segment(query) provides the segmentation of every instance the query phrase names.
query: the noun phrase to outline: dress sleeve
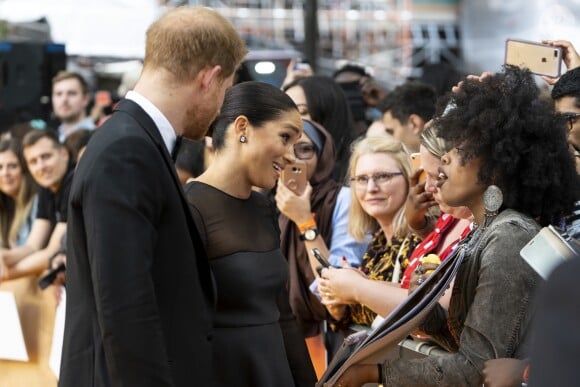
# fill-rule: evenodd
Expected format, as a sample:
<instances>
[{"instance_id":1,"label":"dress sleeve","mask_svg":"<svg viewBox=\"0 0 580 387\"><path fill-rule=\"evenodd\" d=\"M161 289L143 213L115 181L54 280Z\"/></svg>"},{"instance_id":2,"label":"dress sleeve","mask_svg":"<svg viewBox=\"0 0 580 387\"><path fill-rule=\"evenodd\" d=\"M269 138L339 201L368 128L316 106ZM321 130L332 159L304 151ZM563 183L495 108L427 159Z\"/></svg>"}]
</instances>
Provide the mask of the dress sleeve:
<instances>
[{"instance_id":1,"label":"dress sleeve","mask_svg":"<svg viewBox=\"0 0 580 387\"><path fill-rule=\"evenodd\" d=\"M207 250L208 240L207 229L204 222L203 217L200 212L196 205L192 204L192 200L189 200L189 195L193 193L191 191L195 188L188 187L184 188L185 193L188 198L188 205L193 218L197 229L204 246Z\"/></svg>"},{"instance_id":2,"label":"dress sleeve","mask_svg":"<svg viewBox=\"0 0 580 387\"><path fill-rule=\"evenodd\" d=\"M290 368L294 379L294 383L296 387L312 387L316 382L316 376L305 342L304 337L297 324L289 303L289 296L286 285L284 286L277 299L278 306L280 314L279 322L281 327L287 356Z\"/></svg>"}]
</instances>

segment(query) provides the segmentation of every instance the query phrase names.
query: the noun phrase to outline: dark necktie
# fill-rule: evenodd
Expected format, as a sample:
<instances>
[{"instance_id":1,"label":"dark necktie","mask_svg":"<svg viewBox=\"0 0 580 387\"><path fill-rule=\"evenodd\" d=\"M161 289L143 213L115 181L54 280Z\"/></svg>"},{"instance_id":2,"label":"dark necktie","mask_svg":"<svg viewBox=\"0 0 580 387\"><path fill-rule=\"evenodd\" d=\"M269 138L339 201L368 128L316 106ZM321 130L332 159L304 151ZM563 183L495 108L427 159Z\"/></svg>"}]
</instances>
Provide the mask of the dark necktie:
<instances>
[{"instance_id":1,"label":"dark necktie","mask_svg":"<svg viewBox=\"0 0 580 387\"><path fill-rule=\"evenodd\" d=\"M174 162L176 161L177 156L179 152L179 149L181 145L182 141L182 136L177 136L174 146L174 147L171 153L171 157Z\"/></svg>"}]
</instances>

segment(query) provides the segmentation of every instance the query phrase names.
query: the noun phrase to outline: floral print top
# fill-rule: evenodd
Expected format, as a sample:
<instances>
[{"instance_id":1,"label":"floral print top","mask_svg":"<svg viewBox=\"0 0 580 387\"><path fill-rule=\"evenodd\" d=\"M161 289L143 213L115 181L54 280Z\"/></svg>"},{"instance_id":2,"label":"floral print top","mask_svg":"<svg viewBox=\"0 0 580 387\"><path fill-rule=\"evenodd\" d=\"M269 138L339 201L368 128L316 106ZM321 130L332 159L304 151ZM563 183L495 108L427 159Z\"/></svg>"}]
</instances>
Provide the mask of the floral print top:
<instances>
[{"instance_id":1,"label":"floral print top","mask_svg":"<svg viewBox=\"0 0 580 387\"><path fill-rule=\"evenodd\" d=\"M370 280L392 281L397 259L400 264L400 277L409 263L409 259L413 251L421 241L420 237L412 233L407 234L405 238L399 238L393 237L389 243L383 231L379 230L374 236L370 243L367 251L364 256L360 269ZM349 306L343 318L334 325L334 330L340 330L345 329L352 324L370 326L376 317L377 314L365 306L360 304Z\"/></svg>"}]
</instances>

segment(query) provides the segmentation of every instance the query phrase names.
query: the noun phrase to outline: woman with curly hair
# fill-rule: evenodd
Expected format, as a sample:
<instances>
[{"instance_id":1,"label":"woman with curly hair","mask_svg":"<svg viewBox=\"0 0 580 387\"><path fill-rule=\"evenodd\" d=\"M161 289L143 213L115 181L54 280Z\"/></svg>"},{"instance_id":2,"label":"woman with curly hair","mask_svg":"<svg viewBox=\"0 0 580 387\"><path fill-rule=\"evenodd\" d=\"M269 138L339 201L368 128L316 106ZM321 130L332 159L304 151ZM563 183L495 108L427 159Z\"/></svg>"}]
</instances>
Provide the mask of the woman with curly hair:
<instances>
[{"instance_id":1,"label":"woman with curly hair","mask_svg":"<svg viewBox=\"0 0 580 387\"><path fill-rule=\"evenodd\" d=\"M467 79L452 97L447 109L436 121L439 135L454 147L443 156L439 183L442 199L451 206L467 206L473 212L476 228L458 247L464 251L464 258L456 277L447 315L438 304L422 326L427 333L448 338L457 344L457 352L435 358L389 360L378 365L355 365L343 374L336 385L341 387L358 386L368 382L379 382L385 385L481 385L484 361L500 357L523 358L529 355L531 323L534 312L531 301L540 278L519 256L519 251L538 231L540 226L559 221L569 210L578 196L579 184L572 157L568 150L563 118L555 114L553 107L539 98L539 92L529 71L507 66L501 73L479 79Z\"/></svg>"}]
</instances>

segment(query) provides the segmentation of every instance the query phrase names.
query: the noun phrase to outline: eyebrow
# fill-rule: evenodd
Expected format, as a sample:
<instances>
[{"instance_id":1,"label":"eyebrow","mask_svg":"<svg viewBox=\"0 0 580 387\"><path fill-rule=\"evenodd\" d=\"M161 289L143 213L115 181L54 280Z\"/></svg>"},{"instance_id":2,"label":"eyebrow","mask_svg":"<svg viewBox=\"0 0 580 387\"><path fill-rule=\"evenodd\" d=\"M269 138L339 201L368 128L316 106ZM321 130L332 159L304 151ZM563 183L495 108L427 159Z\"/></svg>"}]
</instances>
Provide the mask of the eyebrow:
<instances>
[{"instance_id":1,"label":"eyebrow","mask_svg":"<svg viewBox=\"0 0 580 387\"><path fill-rule=\"evenodd\" d=\"M302 133L301 132L299 128L293 125L289 124L284 124L283 127L287 129L291 129L297 133L298 134Z\"/></svg>"}]
</instances>

